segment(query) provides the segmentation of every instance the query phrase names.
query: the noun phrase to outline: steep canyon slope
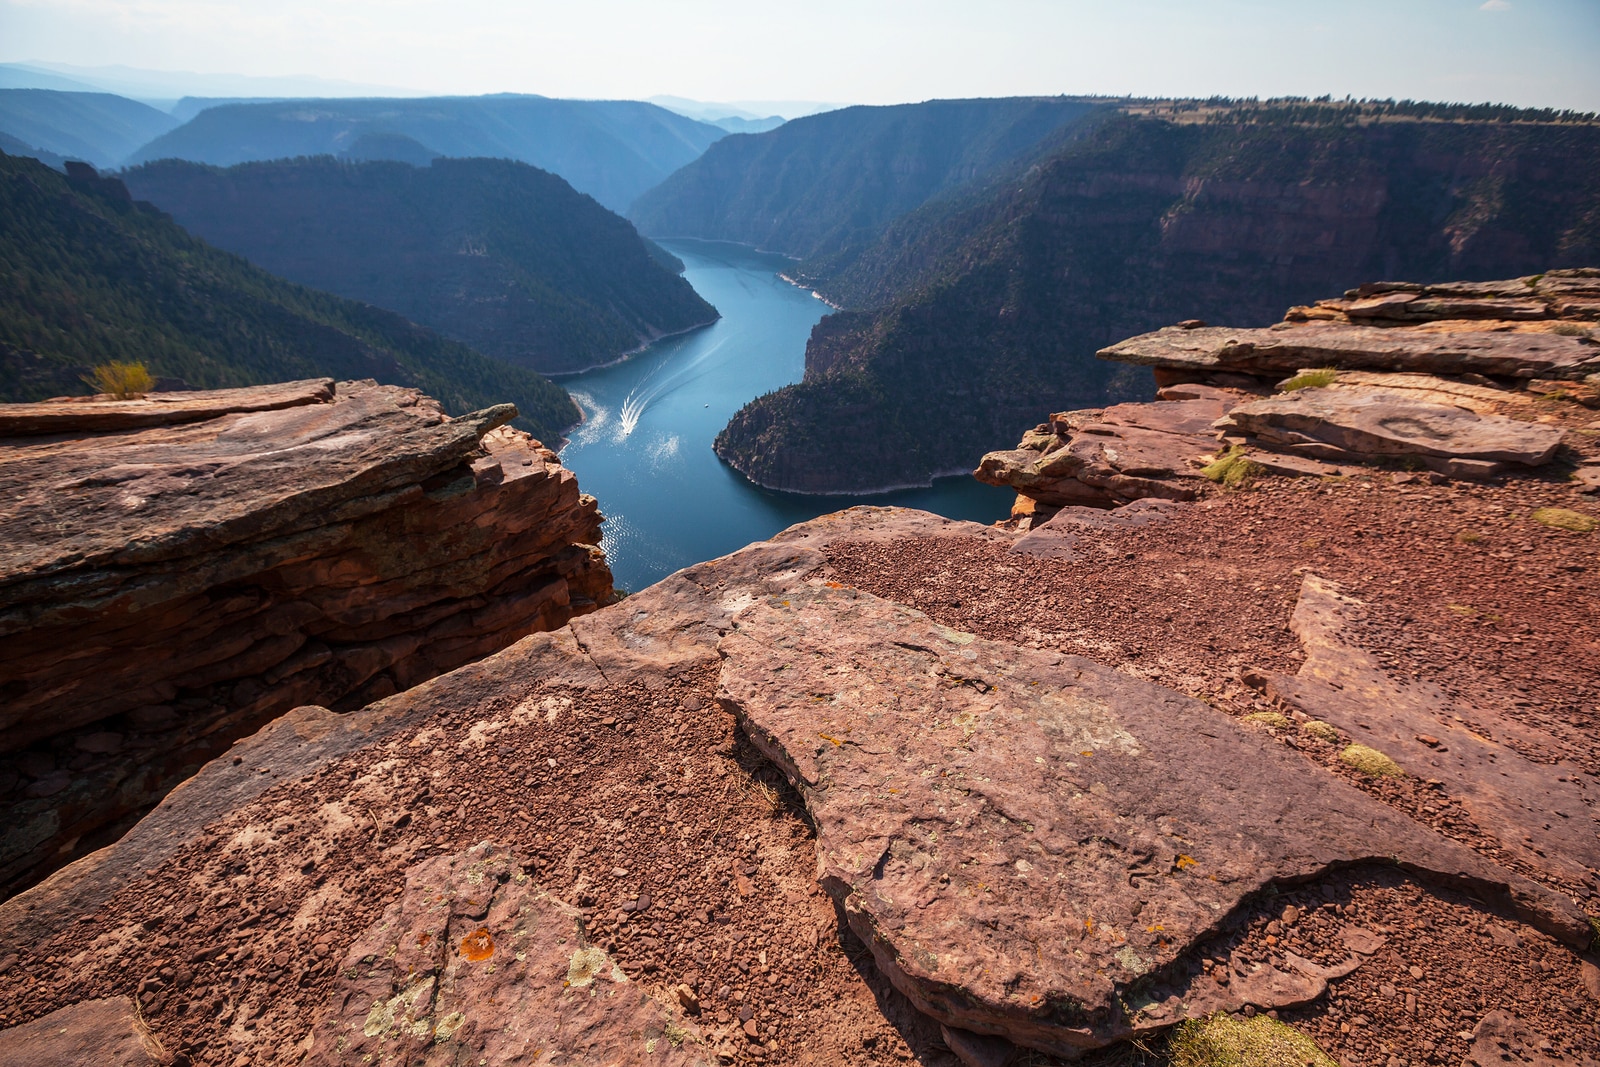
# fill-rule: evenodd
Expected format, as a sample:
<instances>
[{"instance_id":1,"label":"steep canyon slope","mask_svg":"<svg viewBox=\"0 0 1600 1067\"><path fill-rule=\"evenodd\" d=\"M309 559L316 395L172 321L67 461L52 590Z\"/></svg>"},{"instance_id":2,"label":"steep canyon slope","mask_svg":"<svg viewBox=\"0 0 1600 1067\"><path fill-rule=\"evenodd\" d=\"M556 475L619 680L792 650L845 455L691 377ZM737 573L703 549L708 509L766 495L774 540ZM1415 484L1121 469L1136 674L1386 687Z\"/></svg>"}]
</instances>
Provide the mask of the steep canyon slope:
<instances>
[{"instance_id":1,"label":"steep canyon slope","mask_svg":"<svg viewBox=\"0 0 1600 1067\"><path fill-rule=\"evenodd\" d=\"M8 221L0 236L0 264L10 283L0 289L0 401L38 400L85 390L79 376L107 360L143 361L152 373L202 388L224 388L322 376L373 380L427 391L455 415L509 401L517 405L524 428L552 442L581 416L566 392L537 374L487 357L387 311L292 284L198 240L151 206L136 204L116 179L72 180L32 159L0 155L0 211Z\"/></svg>"},{"instance_id":2,"label":"steep canyon slope","mask_svg":"<svg viewBox=\"0 0 1600 1067\"><path fill-rule=\"evenodd\" d=\"M348 162L321 157L236 165L226 170L172 159L135 167L119 175L136 199L153 202L193 234L293 282L386 308L500 360L540 372L570 372L605 363L655 338L713 321L717 313L681 278L667 269L631 226L555 175L509 160L441 158L417 167L398 162Z\"/></svg>"},{"instance_id":3,"label":"steep canyon slope","mask_svg":"<svg viewBox=\"0 0 1600 1067\"><path fill-rule=\"evenodd\" d=\"M717 441L718 455L760 485L795 491L863 491L885 485L925 483L932 474L970 467L995 437L1012 438L1033 422L1038 395L1057 395L1063 408L1148 396L1148 377L1094 361L1093 351L1129 334L1187 317L1265 326L1283 309L1376 277L1493 279L1600 259L1600 177L1589 163L1600 154L1600 121L1520 112L1491 121L1439 109L1436 117L1321 104L1306 108L1236 107L1155 116L1112 111L1092 115L1003 174L962 187L887 224L871 244L812 253L795 273L846 310L821 322L810 340L804 381L754 401L734 417ZM762 136L784 138L789 125Z\"/></svg>"},{"instance_id":4,"label":"steep canyon slope","mask_svg":"<svg viewBox=\"0 0 1600 1067\"><path fill-rule=\"evenodd\" d=\"M105 167L118 165L140 146L178 125L172 116L147 104L110 93L0 88L0 131L21 143L52 154Z\"/></svg>"},{"instance_id":5,"label":"steep canyon slope","mask_svg":"<svg viewBox=\"0 0 1600 1067\"><path fill-rule=\"evenodd\" d=\"M871 242L886 223L936 197L1014 161L1057 132L1070 127L1094 110L1095 104L1072 98L1033 98L948 100L880 107L851 107L799 119L761 135L727 137L711 146L705 154L638 198L628 213L646 234L734 241L800 258L810 258Z\"/></svg>"}]
</instances>

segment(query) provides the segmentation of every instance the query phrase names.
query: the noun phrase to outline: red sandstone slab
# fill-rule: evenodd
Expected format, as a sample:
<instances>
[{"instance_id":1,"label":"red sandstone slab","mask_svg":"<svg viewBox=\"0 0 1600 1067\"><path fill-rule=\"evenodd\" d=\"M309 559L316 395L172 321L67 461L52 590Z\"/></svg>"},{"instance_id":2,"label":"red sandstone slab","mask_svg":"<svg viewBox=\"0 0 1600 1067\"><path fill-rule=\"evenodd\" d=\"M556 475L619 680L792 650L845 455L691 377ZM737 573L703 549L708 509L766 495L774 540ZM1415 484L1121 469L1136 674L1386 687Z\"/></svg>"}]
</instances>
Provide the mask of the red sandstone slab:
<instances>
[{"instance_id":1,"label":"red sandstone slab","mask_svg":"<svg viewBox=\"0 0 1600 1067\"><path fill-rule=\"evenodd\" d=\"M983 640L939 626L912 610L849 589L795 588L744 608L723 640L719 700L738 714L750 737L797 784L816 823L820 878L898 989L942 1023L1065 1056L1221 1006L1196 994L1172 964L1245 899L1276 882L1305 880L1340 864L1381 859L1511 899L1536 923L1585 942L1593 932L1571 903L1499 869L1331 776L1309 774L1299 758L1192 699L1081 659ZM1242 1000L1271 1008L1317 994L1307 978L1267 970Z\"/></svg>"},{"instance_id":2,"label":"red sandstone slab","mask_svg":"<svg viewBox=\"0 0 1600 1067\"><path fill-rule=\"evenodd\" d=\"M1464 717L1479 723L1495 720L1489 711L1456 708L1441 691L1421 681L1402 685L1382 670L1375 657L1348 637L1352 619L1362 611L1362 605L1315 575L1307 574L1290 624L1306 649L1306 660L1295 678L1275 678L1269 687L1274 694L1396 760L1409 775L1441 782L1445 793L1461 801L1482 831L1498 838L1505 849L1533 867L1549 870L1566 880L1599 888L1594 872L1600 869L1600 810L1580 785L1582 769L1575 765L1534 763L1504 742L1537 730L1522 724L1503 724L1511 737L1487 738L1466 725ZM1547 747L1557 748L1553 738L1540 736Z\"/></svg>"},{"instance_id":3,"label":"red sandstone slab","mask_svg":"<svg viewBox=\"0 0 1600 1067\"><path fill-rule=\"evenodd\" d=\"M271 410L331 402L334 396L334 379L322 378L243 388L199 391L153 392L137 399L119 400L103 397L76 398L17 404L0 404L0 438L61 434L82 435L203 421L229 414Z\"/></svg>"},{"instance_id":4,"label":"red sandstone slab","mask_svg":"<svg viewBox=\"0 0 1600 1067\"><path fill-rule=\"evenodd\" d=\"M1194 371L1235 371L1250 374L1279 376L1302 369L1326 368L1454 374L1475 373L1504 378L1578 380L1600 370L1600 346L1587 338L1544 332L1453 331L1443 332L1313 322L1303 325L1255 329L1212 327L1189 329L1171 327L1131 338L1099 351L1100 358L1139 365Z\"/></svg>"}]
</instances>

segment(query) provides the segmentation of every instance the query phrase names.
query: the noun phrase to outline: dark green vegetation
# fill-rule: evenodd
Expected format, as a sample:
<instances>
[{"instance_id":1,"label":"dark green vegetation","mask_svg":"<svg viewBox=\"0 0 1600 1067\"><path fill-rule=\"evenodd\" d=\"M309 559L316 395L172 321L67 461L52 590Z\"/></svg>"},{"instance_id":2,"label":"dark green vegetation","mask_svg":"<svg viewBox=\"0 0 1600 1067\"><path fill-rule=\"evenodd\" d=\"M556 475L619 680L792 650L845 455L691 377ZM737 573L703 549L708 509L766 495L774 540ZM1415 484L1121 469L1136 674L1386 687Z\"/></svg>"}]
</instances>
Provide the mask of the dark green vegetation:
<instances>
[{"instance_id":1,"label":"dark green vegetation","mask_svg":"<svg viewBox=\"0 0 1600 1067\"><path fill-rule=\"evenodd\" d=\"M822 244L795 272L836 303L855 309L819 323L810 343L804 382L758 399L739 412L717 440L718 454L758 483L776 488L845 491L926 480L932 472L972 467L984 451L1007 446L1048 412L1148 394L1148 377L1092 358L1098 347L1188 317L1249 327L1277 321L1286 309L1373 279L1498 279L1600 261L1600 123L1589 117L1496 111L1489 119L1430 105L1425 119L1399 115L1372 121L1297 121L1294 108L1215 108L1182 122L1106 110L1048 138L1009 168L944 195L888 223L870 244ZM795 122L764 136L782 139Z\"/></svg>"},{"instance_id":2,"label":"dark green vegetation","mask_svg":"<svg viewBox=\"0 0 1600 1067\"><path fill-rule=\"evenodd\" d=\"M114 360L144 363L155 376L180 378L197 387L227 387L322 376L369 379L420 388L455 414L510 400L517 405L530 432L549 440L578 420L579 412L564 391L536 374L491 359L394 314L287 282L194 238L156 209L132 202L120 182L110 179L72 181L32 159L0 155L0 305L0 401L20 401L88 391L79 379L95 365Z\"/></svg>"},{"instance_id":3,"label":"dark green vegetation","mask_svg":"<svg viewBox=\"0 0 1600 1067\"><path fill-rule=\"evenodd\" d=\"M0 131L0 151L10 155L26 156L37 159L49 166L62 170L66 161L61 155L45 151Z\"/></svg>"},{"instance_id":4,"label":"dark green vegetation","mask_svg":"<svg viewBox=\"0 0 1600 1067\"><path fill-rule=\"evenodd\" d=\"M70 159L82 160L101 167L118 164L145 143L176 126L178 122L166 113L136 101L108 93L71 92L43 89L0 89L0 131L24 145Z\"/></svg>"},{"instance_id":5,"label":"dark green vegetation","mask_svg":"<svg viewBox=\"0 0 1600 1067\"><path fill-rule=\"evenodd\" d=\"M558 100L535 96L498 95L478 97L411 99L336 99L226 104L201 111L192 120L147 144L131 157L132 164L172 157L227 167L241 162L346 153L367 134L401 135L441 156L513 158L556 173L612 210L622 211L641 193L704 152L725 131L649 104L636 102Z\"/></svg>"},{"instance_id":6,"label":"dark green vegetation","mask_svg":"<svg viewBox=\"0 0 1600 1067\"><path fill-rule=\"evenodd\" d=\"M319 157L217 168L171 159L134 168L121 175L133 195L168 211L191 233L293 281L389 309L499 359L544 372L570 372L606 363L656 337L711 322L717 314L625 221L552 174L509 160L439 159L422 168L394 162L354 163Z\"/></svg>"},{"instance_id":7,"label":"dark green vegetation","mask_svg":"<svg viewBox=\"0 0 1600 1067\"><path fill-rule=\"evenodd\" d=\"M803 258L842 250L875 237L884 224L947 191L994 171L1094 110L1091 104L1060 97L941 101L884 107L852 107L798 119L762 135L729 137L710 147L703 156L638 199L629 213L645 234L734 241Z\"/></svg>"}]
</instances>

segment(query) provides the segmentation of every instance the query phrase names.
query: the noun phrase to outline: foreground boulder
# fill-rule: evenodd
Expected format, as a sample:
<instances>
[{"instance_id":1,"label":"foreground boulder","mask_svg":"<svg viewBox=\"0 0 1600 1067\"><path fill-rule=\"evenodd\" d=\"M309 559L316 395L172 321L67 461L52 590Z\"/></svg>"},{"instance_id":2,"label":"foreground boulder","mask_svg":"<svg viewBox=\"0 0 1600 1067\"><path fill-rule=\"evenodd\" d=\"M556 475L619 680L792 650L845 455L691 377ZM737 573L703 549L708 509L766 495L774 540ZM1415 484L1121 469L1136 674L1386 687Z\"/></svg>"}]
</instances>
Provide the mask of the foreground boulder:
<instances>
[{"instance_id":1,"label":"foreground boulder","mask_svg":"<svg viewBox=\"0 0 1600 1067\"><path fill-rule=\"evenodd\" d=\"M611 578L598 548L600 515L553 453L506 424L516 413L509 405L453 419L412 389L321 381L124 401L64 401L0 409L0 579L0 791L10 827L0 847L0 887L23 884L71 856L101 828L148 806L232 741L300 703L355 708L593 609L611 593Z\"/></svg>"},{"instance_id":2,"label":"foreground boulder","mask_svg":"<svg viewBox=\"0 0 1600 1067\"><path fill-rule=\"evenodd\" d=\"M921 614L852 590L797 588L780 597L768 594L740 613L719 646L724 660L718 697L735 709L755 743L795 781L817 826L820 879L898 988L939 1022L1065 1056L1220 1009L1286 1007L1311 1001L1324 990L1318 975L1266 967L1223 990L1172 965L1236 906L1274 884L1301 882L1336 867L1377 860L1475 887L1501 880L1493 865L1331 777L1307 777L1302 760L1189 698L1085 660L980 639L935 624ZM1534 922L1582 939L1589 933L1580 916L1531 884L1515 880L1507 886Z\"/></svg>"}]
</instances>

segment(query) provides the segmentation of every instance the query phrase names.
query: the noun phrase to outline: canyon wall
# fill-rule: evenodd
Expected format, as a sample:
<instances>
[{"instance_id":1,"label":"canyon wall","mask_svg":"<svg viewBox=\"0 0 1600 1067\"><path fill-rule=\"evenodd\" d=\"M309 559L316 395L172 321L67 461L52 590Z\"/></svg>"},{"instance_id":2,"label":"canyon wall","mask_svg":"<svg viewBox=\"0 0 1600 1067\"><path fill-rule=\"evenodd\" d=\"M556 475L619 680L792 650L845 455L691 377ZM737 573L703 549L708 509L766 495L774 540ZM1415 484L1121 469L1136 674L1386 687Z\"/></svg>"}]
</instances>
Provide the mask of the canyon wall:
<instances>
[{"instance_id":1,"label":"canyon wall","mask_svg":"<svg viewBox=\"0 0 1600 1067\"><path fill-rule=\"evenodd\" d=\"M1486 279L1600 260L1600 178L1586 162L1600 153L1600 123L1389 120L1320 126L1244 111L1189 124L1116 114L1015 173L930 204L891 223L872 246L803 262L801 279L849 310L818 325L808 349L804 381L753 401L737 414L717 440L718 455L759 485L797 491L863 491L886 484L925 483L933 473L971 467L994 438L1013 439L1035 422L1040 397L1053 397L1061 408L1148 397L1152 387L1144 372L1097 363L1094 351L1130 334L1188 318L1266 326L1291 306L1375 278Z\"/></svg>"},{"instance_id":2,"label":"canyon wall","mask_svg":"<svg viewBox=\"0 0 1600 1067\"><path fill-rule=\"evenodd\" d=\"M611 577L598 546L601 516L554 454L507 423L516 413L509 404L453 419L413 389L320 379L261 388L0 406L0 695L0 801L8 819L0 855L0 886L14 889L107 839L232 741L302 703L354 709L592 610L611 596Z\"/></svg>"}]
</instances>

